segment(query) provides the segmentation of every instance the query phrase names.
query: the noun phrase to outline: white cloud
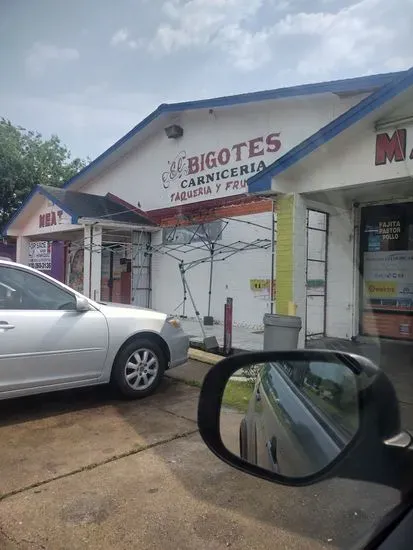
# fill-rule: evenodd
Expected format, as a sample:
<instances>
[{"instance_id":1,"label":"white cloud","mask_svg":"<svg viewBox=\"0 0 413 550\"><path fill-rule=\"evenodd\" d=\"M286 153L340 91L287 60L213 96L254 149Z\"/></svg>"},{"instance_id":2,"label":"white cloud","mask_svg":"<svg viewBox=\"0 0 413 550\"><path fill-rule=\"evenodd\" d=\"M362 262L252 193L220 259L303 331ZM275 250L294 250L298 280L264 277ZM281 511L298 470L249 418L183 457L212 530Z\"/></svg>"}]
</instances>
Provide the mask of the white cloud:
<instances>
[{"instance_id":1,"label":"white cloud","mask_svg":"<svg viewBox=\"0 0 413 550\"><path fill-rule=\"evenodd\" d=\"M264 0L167 0L164 4L162 10L168 21L160 24L150 45L150 50L155 53L168 54L186 48L197 46L212 46L229 55L235 65L240 69L247 70L261 63L261 58L268 60L269 52L266 46L267 31L263 29L256 32L249 29L245 26L245 22L255 16L264 3ZM264 49L264 54L260 51L260 47Z\"/></svg>"},{"instance_id":2,"label":"white cloud","mask_svg":"<svg viewBox=\"0 0 413 550\"><path fill-rule=\"evenodd\" d=\"M385 61L385 66L387 70L392 71L397 71L404 70L407 68L413 67L413 52L408 53L404 55L406 56L401 55L397 55L397 53L389 58L389 59Z\"/></svg>"},{"instance_id":3,"label":"white cloud","mask_svg":"<svg viewBox=\"0 0 413 550\"><path fill-rule=\"evenodd\" d=\"M301 76L321 78L328 77L329 73L341 67L351 68L367 73L371 64L381 63L384 69L399 70L408 67L413 57L413 44L410 39L410 28L413 16L413 0L393 0L393 4L379 0L360 0L351 6L340 9L334 13L299 13L287 16L275 25L275 33L279 37L311 38L310 47L303 49L302 56L294 68Z\"/></svg>"},{"instance_id":4,"label":"white cloud","mask_svg":"<svg viewBox=\"0 0 413 550\"><path fill-rule=\"evenodd\" d=\"M273 60L284 75L288 73L283 66L287 59L292 61L290 71L296 73L299 78L325 78L342 67L346 70L356 70L366 73L373 67L382 66L384 70L396 70L408 67L413 57L413 44L410 30L413 25L413 0L395 0L388 2L380 0L323 0L313 3L313 12L308 2L296 0L168 0L161 7L164 19L159 25L149 47L154 54L166 55L195 47L224 54L231 66L243 71L253 70ZM283 50L282 58L276 54Z\"/></svg>"},{"instance_id":5,"label":"white cloud","mask_svg":"<svg viewBox=\"0 0 413 550\"><path fill-rule=\"evenodd\" d=\"M126 42L129 36L129 33L127 29L122 28L115 32L113 36L112 37L110 42L112 46L116 46L125 42Z\"/></svg>"},{"instance_id":6,"label":"white cloud","mask_svg":"<svg viewBox=\"0 0 413 550\"><path fill-rule=\"evenodd\" d=\"M125 46L133 50L138 48L143 45L143 41L134 39L130 37L130 33L126 28L122 28L115 32L111 38L110 43L113 47L121 46Z\"/></svg>"},{"instance_id":7,"label":"white cloud","mask_svg":"<svg viewBox=\"0 0 413 550\"><path fill-rule=\"evenodd\" d=\"M239 24L225 26L217 35L217 41L222 49L227 53L236 68L246 71L253 70L267 63L271 58L271 51L269 41L271 35L271 31L265 29L261 31L253 33L241 28Z\"/></svg>"},{"instance_id":8,"label":"white cloud","mask_svg":"<svg viewBox=\"0 0 413 550\"><path fill-rule=\"evenodd\" d=\"M50 65L50 64L63 63L77 60L80 56L78 50L73 48L60 48L54 45L36 42L29 51L26 57L25 62L27 71L33 76L42 76Z\"/></svg>"}]
</instances>

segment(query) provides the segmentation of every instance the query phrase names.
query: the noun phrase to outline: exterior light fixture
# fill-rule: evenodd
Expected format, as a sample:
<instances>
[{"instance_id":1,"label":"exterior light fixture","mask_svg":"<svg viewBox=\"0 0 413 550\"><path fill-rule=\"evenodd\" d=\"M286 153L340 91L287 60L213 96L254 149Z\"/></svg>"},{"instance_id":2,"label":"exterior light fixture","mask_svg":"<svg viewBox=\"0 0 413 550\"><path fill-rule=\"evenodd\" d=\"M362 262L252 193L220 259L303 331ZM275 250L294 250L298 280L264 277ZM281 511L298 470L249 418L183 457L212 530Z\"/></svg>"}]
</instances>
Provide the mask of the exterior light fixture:
<instances>
[{"instance_id":1,"label":"exterior light fixture","mask_svg":"<svg viewBox=\"0 0 413 550\"><path fill-rule=\"evenodd\" d=\"M183 128L177 124L173 124L165 128L165 132L167 137L170 139L175 139L179 138L183 136Z\"/></svg>"}]
</instances>

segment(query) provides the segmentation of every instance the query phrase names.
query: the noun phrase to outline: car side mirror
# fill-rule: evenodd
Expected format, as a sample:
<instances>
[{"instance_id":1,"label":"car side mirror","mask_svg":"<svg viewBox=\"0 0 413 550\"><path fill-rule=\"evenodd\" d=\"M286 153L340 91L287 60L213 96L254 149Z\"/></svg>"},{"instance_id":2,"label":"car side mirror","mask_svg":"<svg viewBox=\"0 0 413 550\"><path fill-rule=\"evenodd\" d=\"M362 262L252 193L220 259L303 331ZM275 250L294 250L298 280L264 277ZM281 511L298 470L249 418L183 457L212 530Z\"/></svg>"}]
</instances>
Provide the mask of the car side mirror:
<instances>
[{"instance_id":1,"label":"car side mirror","mask_svg":"<svg viewBox=\"0 0 413 550\"><path fill-rule=\"evenodd\" d=\"M210 449L221 459L240 470L277 483L296 486L312 484L326 478L343 477L375 482L401 489L412 469L410 448L413 438L406 432L401 432L399 408L394 388L384 372L364 357L332 351L302 350L281 352L262 352L238 355L223 360L210 370L205 378L201 391L198 412L198 423L201 436ZM408 468L402 466L405 462L410 464Z\"/></svg>"},{"instance_id":2,"label":"car side mirror","mask_svg":"<svg viewBox=\"0 0 413 550\"><path fill-rule=\"evenodd\" d=\"M91 307L88 300L84 297L78 296L76 296L76 311L79 312L83 312L90 311Z\"/></svg>"}]
</instances>

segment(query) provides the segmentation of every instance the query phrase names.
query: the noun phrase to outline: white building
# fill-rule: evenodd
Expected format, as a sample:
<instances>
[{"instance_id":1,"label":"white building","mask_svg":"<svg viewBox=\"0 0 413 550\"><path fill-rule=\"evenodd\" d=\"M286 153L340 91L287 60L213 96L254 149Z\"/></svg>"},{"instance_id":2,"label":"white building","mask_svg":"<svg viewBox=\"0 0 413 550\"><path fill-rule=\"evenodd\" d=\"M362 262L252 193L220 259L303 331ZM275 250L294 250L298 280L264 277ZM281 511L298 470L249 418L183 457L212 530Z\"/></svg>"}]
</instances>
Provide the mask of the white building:
<instances>
[{"instance_id":1,"label":"white building","mask_svg":"<svg viewBox=\"0 0 413 550\"><path fill-rule=\"evenodd\" d=\"M407 160L400 161L399 141L404 139L403 133L377 138L375 121L405 115L399 104L403 96L387 92L412 80L410 71L288 88L229 97L161 106L66 184L63 189L37 188L13 218L5 232L17 237L17 260L27 264L30 240L66 241L66 281L94 299L130 302L190 316L194 315L190 294L200 314L222 321L226 297L234 298L234 322L253 327L262 325L263 314L271 311L271 286L275 278L275 310L286 314L291 302L296 303L307 335L326 335L349 338L366 331L367 314L359 315L360 300L355 266L359 255L359 233L353 234L366 210L354 203L397 201L408 188ZM404 329L394 337L413 337L408 308L402 315ZM373 189L371 183L391 179L391 183ZM378 165L374 165L376 139L378 143ZM382 298L379 287L368 296ZM380 97L384 106L370 108ZM185 294L182 276L187 284Z\"/></svg>"},{"instance_id":2,"label":"white building","mask_svg":"<svg viewBox=\"0 0 413 550\"><path fill-rule=\"evenodd\" d=\"M325 335L342 338L351 338L361 335L413 340L413 112L412 108L413 88L413 68L398 76L300 143L262 172L249 180L249 192L276 197L278 208L278 245L276 249L277 312L286 312L289 300L295 303L303 317L310 304L305 292L309 262L306 247L307 231L302 222L308 208L315 208L327 214L326 221L328 225L325 327ZM281 234L290 244L287 251L280 246Z\"/></svg>"}]
</instances>

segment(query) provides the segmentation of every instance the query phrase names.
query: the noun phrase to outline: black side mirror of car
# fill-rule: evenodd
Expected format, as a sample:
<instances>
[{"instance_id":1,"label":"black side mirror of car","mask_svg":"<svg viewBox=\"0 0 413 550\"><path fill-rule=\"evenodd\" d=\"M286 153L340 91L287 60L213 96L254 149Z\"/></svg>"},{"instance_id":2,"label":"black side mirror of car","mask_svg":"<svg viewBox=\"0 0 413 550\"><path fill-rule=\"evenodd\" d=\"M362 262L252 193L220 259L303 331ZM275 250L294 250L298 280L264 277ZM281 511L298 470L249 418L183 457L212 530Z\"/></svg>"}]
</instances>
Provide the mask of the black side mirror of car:
<instances>
[{"instance_id":1,"label":"black side mirror of car","mask_svg":"<svg viewBox=\"0 0 413 550\"><path fill-rule=\"evenodd\" d=\"M236 355L223 360L208 372L201 389L198 412L198 424L201 436L209 448L223 461L247 473L284 485L303 486L334 477L357 479L390 486L403 491L412 487L412 438L408 432L401 431L399 407L395 391L386 374L365 357L332 351L301 350L281 352L260 352Z\"/></svg>"}]
</instances>

